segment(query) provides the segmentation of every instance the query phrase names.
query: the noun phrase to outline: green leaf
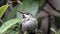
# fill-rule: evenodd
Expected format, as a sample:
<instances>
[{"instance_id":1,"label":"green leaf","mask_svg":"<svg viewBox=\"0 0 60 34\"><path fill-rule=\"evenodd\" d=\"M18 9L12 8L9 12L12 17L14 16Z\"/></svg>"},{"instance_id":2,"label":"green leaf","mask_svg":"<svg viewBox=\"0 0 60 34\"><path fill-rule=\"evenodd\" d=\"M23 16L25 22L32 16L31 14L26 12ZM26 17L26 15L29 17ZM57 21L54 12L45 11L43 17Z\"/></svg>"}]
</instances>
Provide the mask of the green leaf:
<instances>
[{"instance_id":1,"label":"green leaf","mask_svg":"<svg viewBox=\"0 0 60 34\"><path fill-rule=\"evenodd\" d=\"M28 12L32 14L34 16L35 16L38 10L39 6L39 0L23 0L22 4L24 5L20 6L19 10L23 12Z\"/></svg>"},{"instance_id":2,"label":"green leaf","mask_svg":"<svg viewBox=\"0 0 60 34\"><path fill-rule=\"evenodd\" d=\"M13 32L9 33L10 34L16 34L16 31L11 31Z\"/></svg>"},{"instance_id":3,"label":"green leaf","mask_svg":"<svg viewBox=\"0 0 60 34\"><path fill-rule=\"evenodd\" d=\"M16 17L18 7L20 6L18 5L16 5L10 13L7 18L7 20L11 19Z\"/></svg>"},{"instance_id":4,"label":"green leaf","mask_svg":"<svg viewBox=\"0 0 60 34\"><path fill-rule=\"evenodd\" d=\"M1 18L9 6L10 5L2 5L4 6L0 7L0 18Z\"/></svg>"},{"instance_id":5,"label":"green leaf","mask_svg":"<svg viewBox=\"0 0 60 34\"><path fill-rule=\"evenodd\" d=\"M18 31L13 30L13 31L8 34L18 34L20 32Z\"/></svg>"},{"instance_id":6,"label":"green leaf","mask_svg":"<svg viewBox=\"0 0 60 34\"><path fill-rule=\"evenodd\" d=\"M8 20L15 18L16 18L17 11L19 7L19 4L15 6L9 14L9 15L4 17L3 20L5 22Z\"/></svg>"},{"instance_id":7,"label":"green leaf","mask_svg":"<svg viewBox=\"0 0 60 34\"><path fill-rule=\"evenodd\" d=\"M15 24L19 22L21 22L21 20L16 18L17 19L13 19L9 20L3 24L0 28L0 33L2 33L6 31L8 29Z\"/></svg>"},{"instance_id":8,"label":"green leaf","mask_svg":"<svg viewBox=\"0 0 60 34\"><path fill-rule=\"evenodd\" d=\"M56 34L57 33L55 29L53 28L49 29L54 32Z\"/></svg>"}]
</instances>

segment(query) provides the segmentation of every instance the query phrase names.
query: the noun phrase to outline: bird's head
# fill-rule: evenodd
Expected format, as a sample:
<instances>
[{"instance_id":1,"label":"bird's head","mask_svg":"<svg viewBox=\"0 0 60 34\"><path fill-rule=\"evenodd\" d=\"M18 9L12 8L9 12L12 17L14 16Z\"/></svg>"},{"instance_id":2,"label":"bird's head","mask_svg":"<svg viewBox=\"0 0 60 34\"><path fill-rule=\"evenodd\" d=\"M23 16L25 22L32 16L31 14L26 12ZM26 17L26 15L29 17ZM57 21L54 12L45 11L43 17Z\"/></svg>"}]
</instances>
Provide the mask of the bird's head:
<instances>
[{"instance_id":1,"label":"bird's head","mask_svg":"<svg viewBox=\"0 0 60 34\"><path fill-rule=\"evenodd\" d=\"M32 18L34 16L30 13L28 12L23 12L19 11L23 16L23 18Z\"/></svg>"},{"instance_id":2,"label":"bird's head","mask_svg":"<svg viewBox=\"0 0 60 34\"><path fill-rule=\"evenodd\" d=\"M32 18L33 17L32 14L28 13L30 12L25 12L23 15L23 17L28 18Z\"/></svg>"}]
</instances>

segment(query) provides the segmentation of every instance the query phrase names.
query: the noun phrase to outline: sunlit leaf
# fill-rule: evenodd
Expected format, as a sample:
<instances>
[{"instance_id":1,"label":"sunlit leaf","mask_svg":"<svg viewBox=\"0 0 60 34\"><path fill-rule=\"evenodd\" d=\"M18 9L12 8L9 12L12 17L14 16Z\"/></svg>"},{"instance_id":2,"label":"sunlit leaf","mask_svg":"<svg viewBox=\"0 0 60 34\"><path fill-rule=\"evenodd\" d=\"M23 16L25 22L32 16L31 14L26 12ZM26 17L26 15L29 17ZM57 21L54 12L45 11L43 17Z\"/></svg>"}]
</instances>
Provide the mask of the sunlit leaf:
<instances>
[{"instance_id":1,"label":"sunlit leaf","mask_svg":"<svg viewBox=\"0 0 60 34\"><path fill-rule=\"evenodd\" d=\"M19 19L12 19L10 20L9 20L3 24L0 28L0 33L2 33L6 31L8 29L15 24L19 22L21 22L21 20Z\"/></svg>"},{"instance_id":2,"label":"sunlit leaf","mask_svg":"<svg viewBox=\"0 0 60 34\"><path fill-rule=\"evenodd\" d=\"M54 32L56 34L57 33L55 29L53 28L49 29Z\"/></svg>"},{"instance_id":3,"label":"sunlit leaf","mask_svg":"<svg viewBox=\"0 0 60 34\"><path fill-rule=\"evenodd\" d=\"M1 18L9 6L10 5L2 5L4 6L0 7L0 18Z\"/></svg>"}]
</instances>

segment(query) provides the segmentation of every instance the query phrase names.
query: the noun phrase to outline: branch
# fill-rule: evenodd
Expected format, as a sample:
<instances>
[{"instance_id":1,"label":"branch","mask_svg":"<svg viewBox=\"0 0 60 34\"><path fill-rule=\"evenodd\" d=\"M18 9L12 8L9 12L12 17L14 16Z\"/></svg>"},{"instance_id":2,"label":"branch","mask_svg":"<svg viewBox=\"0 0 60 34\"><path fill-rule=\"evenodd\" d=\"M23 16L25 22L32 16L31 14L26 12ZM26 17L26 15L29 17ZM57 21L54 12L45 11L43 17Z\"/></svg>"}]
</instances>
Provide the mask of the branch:
<instances>
[{"instance_id":1,"label":"branch","mask_svg":"<svg viewBox=\"0 0 60 34\"><path fill-rule=\"evenodd\" d=\"M60 17L60 13L59 13L51 8L48 3L47 3L44 8L48 13L51 13L49 14L55 16Z\"/></svg>"}]
</instances>

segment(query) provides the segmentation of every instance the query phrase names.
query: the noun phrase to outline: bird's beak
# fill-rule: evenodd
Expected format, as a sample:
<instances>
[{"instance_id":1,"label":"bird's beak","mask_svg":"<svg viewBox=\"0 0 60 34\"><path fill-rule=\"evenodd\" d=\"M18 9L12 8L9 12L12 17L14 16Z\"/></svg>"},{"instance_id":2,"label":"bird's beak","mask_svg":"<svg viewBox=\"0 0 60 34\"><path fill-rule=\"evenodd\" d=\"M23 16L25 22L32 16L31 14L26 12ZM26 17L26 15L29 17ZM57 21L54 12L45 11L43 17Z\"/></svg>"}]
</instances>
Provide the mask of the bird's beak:
<instances>
[{"instance_id":1,"label":"bird's beak","mask_svg":"<svg viewBox=\"0 0 60 34\"><path fill-rule=\"evenodd\" d=\"M17 12L21 12L19 13L24 14L23 12L19 11Z\"/></svg>"}]
</instances>

